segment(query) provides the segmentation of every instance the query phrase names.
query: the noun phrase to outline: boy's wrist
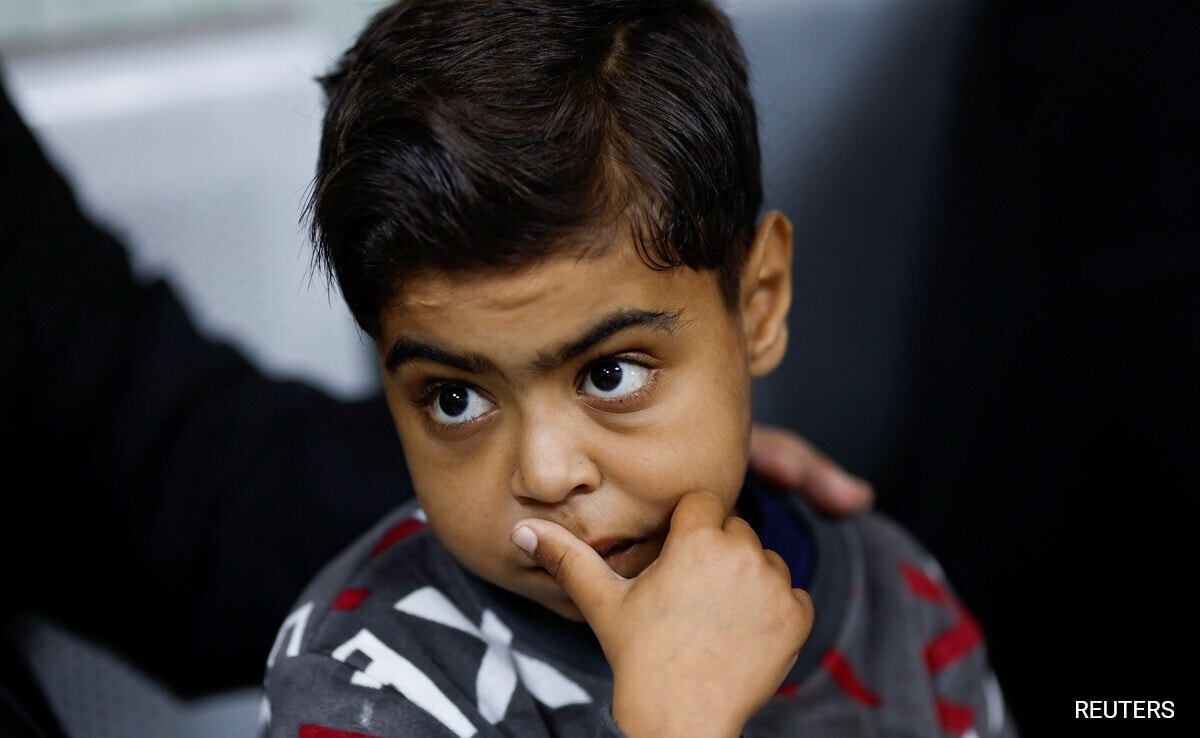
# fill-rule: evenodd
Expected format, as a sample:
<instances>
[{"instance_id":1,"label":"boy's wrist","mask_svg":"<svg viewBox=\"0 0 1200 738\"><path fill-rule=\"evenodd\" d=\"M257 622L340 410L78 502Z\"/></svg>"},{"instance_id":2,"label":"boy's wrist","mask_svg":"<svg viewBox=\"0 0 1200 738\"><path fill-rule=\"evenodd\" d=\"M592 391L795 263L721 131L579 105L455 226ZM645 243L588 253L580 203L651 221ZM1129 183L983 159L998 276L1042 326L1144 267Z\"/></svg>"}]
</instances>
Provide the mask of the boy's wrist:
<instances>
[{"instance_id":1,"label":"boy's wrist","mask_svg":"<svg viewBox=\"0 0 1200 738\"><path fill-rule=\"evenodd\" d=\"M697 705L688 700L682 701L669 699L647 705L646 693L642 691L640 700L624 700L620 694L614 693L611 717L625 738L740 738L745 721L734 719L727 715L712 715L713 704Z\"/></svg>"}]
</instances>

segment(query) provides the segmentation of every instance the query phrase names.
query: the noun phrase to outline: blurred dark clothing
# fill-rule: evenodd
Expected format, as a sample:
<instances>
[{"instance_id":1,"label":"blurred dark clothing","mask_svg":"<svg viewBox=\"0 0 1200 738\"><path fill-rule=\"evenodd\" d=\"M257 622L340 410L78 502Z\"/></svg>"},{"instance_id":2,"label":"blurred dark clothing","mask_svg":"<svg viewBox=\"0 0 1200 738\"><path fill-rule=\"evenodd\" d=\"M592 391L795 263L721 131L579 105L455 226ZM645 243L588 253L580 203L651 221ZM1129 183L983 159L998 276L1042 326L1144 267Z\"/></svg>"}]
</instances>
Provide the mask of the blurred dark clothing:
<instances>
[{"instance_id":1,"label":"blurred dark clothing","mask_svg":"<svg viewBox=\"0 0 1200 738\"><path fill-rule=\"evenodd\" d=\"M113 646L182 695L260 683L268 648L293 599L320 567L391 507L412 495L396 434L382 398L342 402L304 384L266 378L232 347L201 335L167 283L136 279L121 245L82 212L66 182L53 167L4 92L0 89L0 442L5 466L7 510L0 520L0 559L4 567L0 621L24 612L42 615ZM14 653L0 659L0 732L7 737L48 717Z\"/></svg>"},{"instance_id":2,"label":"blurred dark clothing","mask_svg":"<svg viewBox=\"0 0 1200 738\"><path fill-rule=\"evenodd\" d=\"M922 313L915 393L907 399L903 454L894 468L877 478L881 507L897 516L938 556L985 628L1000 681L1025 735L1177 735L1196 703L1175 665L1199 656L1191 592L1200 555L1200 165L1194 152L1200 132L1200 6L1195 3L1025 2L982 2L969 40L949 148L949 176ZM1075 720L1075 700L1174 699L1176 720Z\"/></svg>"}]
</instances>

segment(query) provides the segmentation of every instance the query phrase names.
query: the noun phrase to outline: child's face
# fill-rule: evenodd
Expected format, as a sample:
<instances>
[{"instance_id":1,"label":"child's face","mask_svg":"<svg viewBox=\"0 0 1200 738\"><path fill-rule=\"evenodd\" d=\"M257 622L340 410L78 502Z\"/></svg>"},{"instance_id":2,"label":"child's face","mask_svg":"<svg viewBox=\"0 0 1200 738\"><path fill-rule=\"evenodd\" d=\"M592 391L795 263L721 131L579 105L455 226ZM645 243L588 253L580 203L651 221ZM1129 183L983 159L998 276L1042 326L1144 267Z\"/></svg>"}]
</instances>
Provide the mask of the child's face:
<instances>
[{"instance_id":1,"label":"child's face","mask_svg":"<svg viewBox=\"0 0 1200 738\"><path fill-rule=\"evenodd\" d=\"M531 599L570 619L582 617L554 580L508 539L513 525L522 518L537 517L557 522L595 548L620 575L633 578L658 557L676 501L687 491L706 490L718 495L732 512L745 473L750 425L750 380L764 365L756 360L759 329L763 301L744 288L745 304L732 312L722 298L714 271L648 268L627 239L598 257L559 257L515 272L466 277L437 274L408 282L402 303L383 309L379 348L386 392L418 496L434 532L463 565L490 582Z\"/></svg>"}]
</instances>

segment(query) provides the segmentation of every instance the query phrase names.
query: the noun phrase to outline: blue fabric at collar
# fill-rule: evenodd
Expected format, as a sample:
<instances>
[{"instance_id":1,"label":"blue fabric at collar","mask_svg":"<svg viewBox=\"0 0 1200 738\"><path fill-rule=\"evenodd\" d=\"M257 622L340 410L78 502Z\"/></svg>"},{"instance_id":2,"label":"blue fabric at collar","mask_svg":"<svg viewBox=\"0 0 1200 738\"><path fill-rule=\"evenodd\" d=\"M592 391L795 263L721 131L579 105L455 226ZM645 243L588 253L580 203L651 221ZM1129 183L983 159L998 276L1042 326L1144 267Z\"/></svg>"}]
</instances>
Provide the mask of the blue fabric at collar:
<instances>
[{"instance_id":1,"label":"blue fabric at collar","mask_svg":"<svg viewBox=\"0 0 1200 738\"><path fill-rule=\"evenodd\" d=\"M791 490L776 491L767 489L763 483L749 474L738 504L739 512L756 530L764 548L772 550L781 556L791 571L793 587L809 590L813 571L814 553L811 538L806 526L792 510L788 502L781 498L779 494L794 494Z\"/></svg>"}]
</instances>

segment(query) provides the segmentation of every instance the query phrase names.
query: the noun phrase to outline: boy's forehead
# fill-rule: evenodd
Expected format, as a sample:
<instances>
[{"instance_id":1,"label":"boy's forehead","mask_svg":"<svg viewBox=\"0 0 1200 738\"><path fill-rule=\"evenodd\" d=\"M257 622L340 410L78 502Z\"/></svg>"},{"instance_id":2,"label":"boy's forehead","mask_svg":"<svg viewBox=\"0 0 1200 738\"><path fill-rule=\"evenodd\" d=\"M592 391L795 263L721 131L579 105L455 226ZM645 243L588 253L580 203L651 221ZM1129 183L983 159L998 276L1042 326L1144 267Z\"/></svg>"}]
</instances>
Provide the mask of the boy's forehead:
<instances>
[{"instance_id":1,"label":"boy's forehead","mask_svg":"<svg viewBox=\"0 0 1200 738\"><path fill-rule=\"evenodd\" d=\"M518 309L555 292L574 290L587 270L587 258L579 256L564 257L560 256L539 261L516 268L473 269L463 272L429 271L407 282L400 305L412 309L443 309L454 306L470 307L503 311Z\"/></svg>"},{"instance_id":2,"label":"boy's forehead","mask_svg":"<svg viewBox=\"0 0 1200 738\"><path fill-rule=\"evenodd\" d=\"M434 343L445 349L486 349L489 354L510 348L515 353L526 347L532 354L565 347L601 330L621 331L632 326L671 331L680 324L679 315L689 322L709 312L725 311L715 273L682 267L663 269L650 266L630 242L598 253L559 255L516 269L488 269L462 273L429 271L407 282L400 299L383 309L381 319L380 351L387 355L401 342ZM674 316L669 322L653 316Z\"/></svg>"},{"instance_id":3,"label":"boy's forehead","mask_svg":"<svg viewBox=\"0 0 1200 738\"><path fill-rule=\"evenodd\" d=\"M426 268L404 279L398 304L416 307L441 307L456 300L455 294L465 290L488 298L497 309L520 306L548 290L576 288L582 275L597 268L597 262L608 262L606 269L632 278L638 276L639 267L649 268L635 246L633 236L629 229L614 222L604 227L579 231L546 249L544 254L518 264L487 264L455 269Z\"/></svg>"},{"instance_id":4,"label":"boy's forehead","mask_svg":"<svg viewBox=\"0 0 1200 738\"><path fill-rule=\"evenodd\" d=\"M585 289L589 297L624 294L641 282L669 275L647 263L628 235L613 235L609 231L576 246L562 249L521 265L489 265L459 270L428 269L405 280L397 306L401 310L444 309L456 306L503 312L520 309L534 302L562 296L583 297Z\"/></svg>"}]
</instances>

